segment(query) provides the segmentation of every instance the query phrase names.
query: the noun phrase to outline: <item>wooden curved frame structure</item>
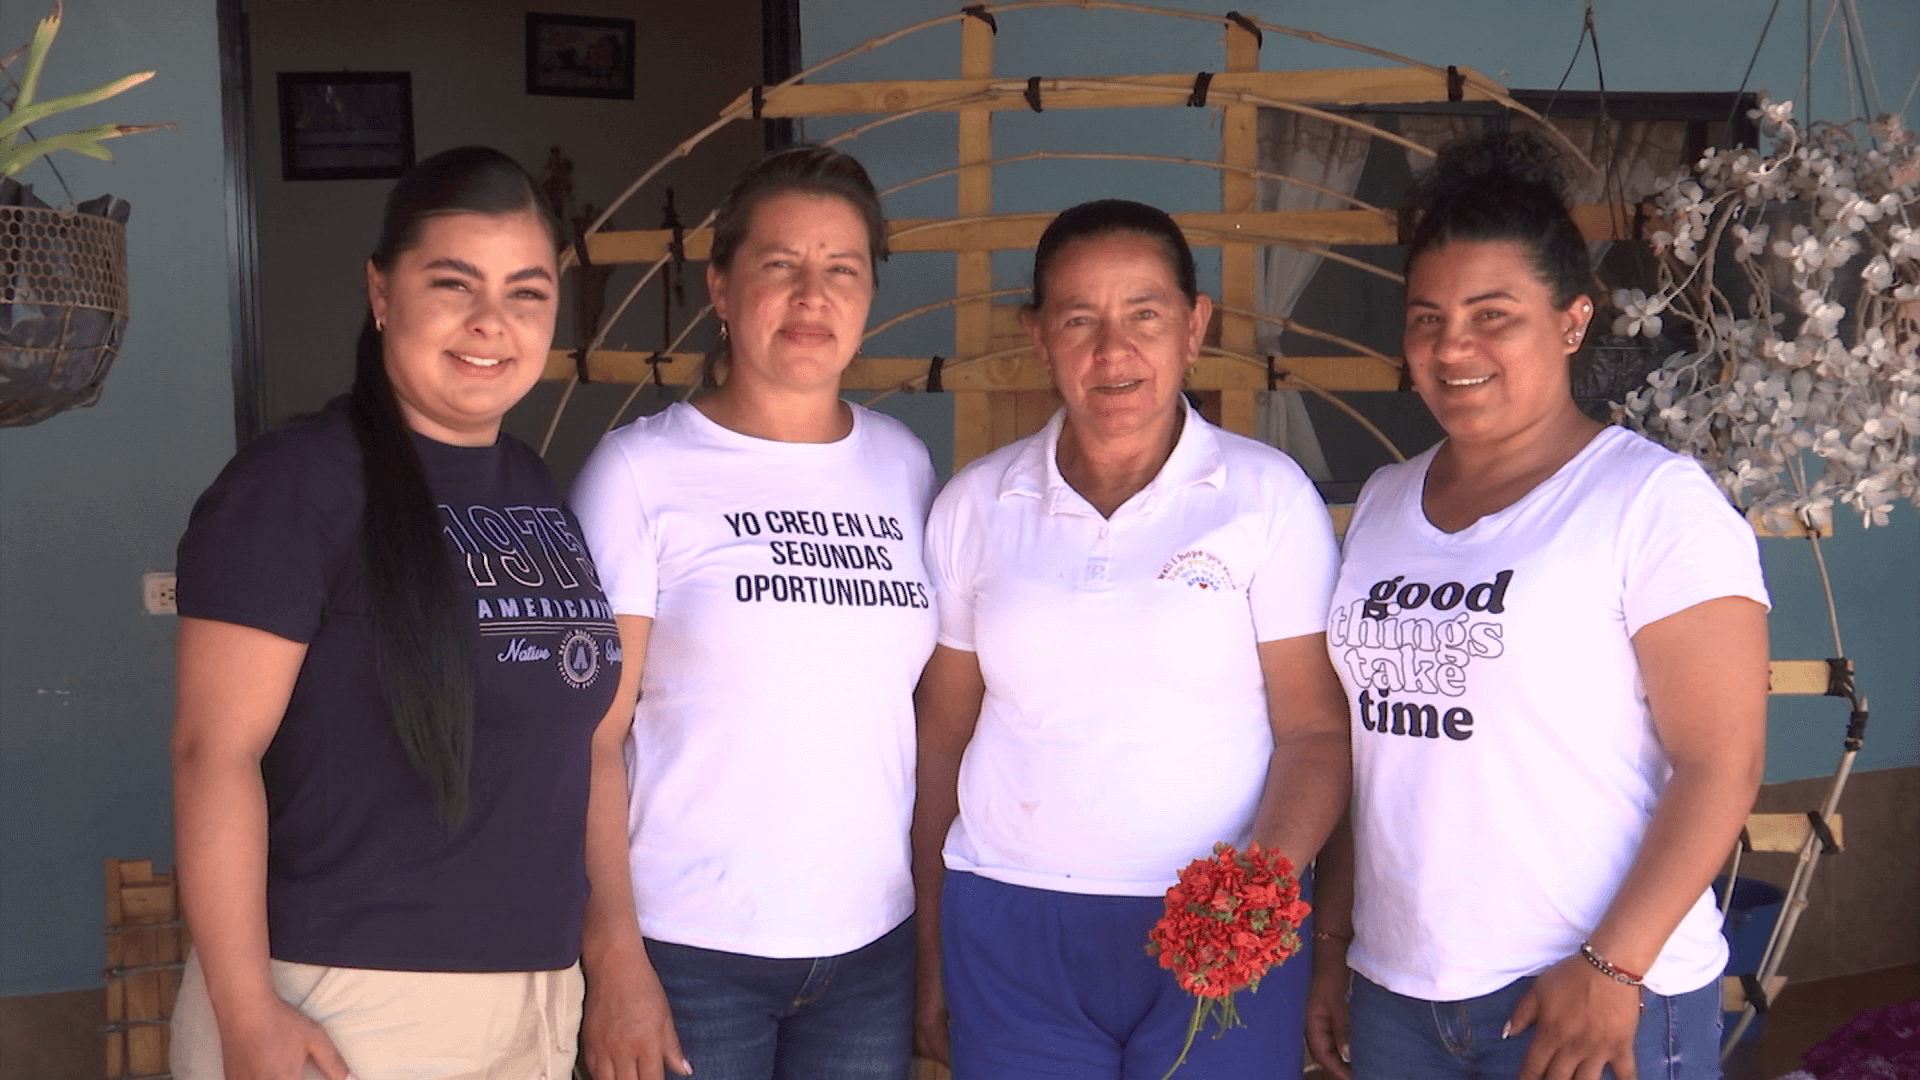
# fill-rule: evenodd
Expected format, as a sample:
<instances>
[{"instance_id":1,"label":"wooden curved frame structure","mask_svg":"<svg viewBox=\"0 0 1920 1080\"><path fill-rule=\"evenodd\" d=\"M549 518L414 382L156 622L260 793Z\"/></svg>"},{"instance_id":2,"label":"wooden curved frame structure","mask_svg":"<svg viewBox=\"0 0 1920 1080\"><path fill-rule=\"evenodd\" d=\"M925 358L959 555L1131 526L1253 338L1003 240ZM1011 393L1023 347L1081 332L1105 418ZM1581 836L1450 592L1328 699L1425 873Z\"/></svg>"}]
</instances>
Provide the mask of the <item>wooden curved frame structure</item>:
<instances>
[{"instance_id":1,"label":"wooden curved frame structure","mask_svg":"<svg viewBox=\"0 0 1920 1080\"><path fill-rule=\"evenodd\" d=\"M1404 385L1402 362L1339 336L1256 311L1255 267L1261 245L1289 246L1399 282L1401 276L1332 249L1341 245L1398 244L1402 225L1398 213L1258 167L1258 109L1277 108L1344 126L1431 157L1432 149L1324 107L1483 101L1541 120L1492 81L1470 69L1429 65L1391 52L1229 12L1219 16L1110 0L1017 0L969 7L877 36L777 84L743 93L712 122L667 153L613 199L584 235L586 258L596 264L650 264L580 350L554 351L545 378L567 381L540 448L545 453L579 379L636 385L612 421L617 425L645 383L695 389L702 357L677 350L711 309L703 309L662 353L604 350L607 337L648 283L676 258L701 262L710 255L712 212L688 230L608 231L606 222L663 169L736 120L875 115L825 141L840 144L912 116L949 111L959 118L957 165L898 183L886 195L947 175L957 177L956 205L950 217L889 222L893 252L952 252L956 262L953 297L896 315L868 331L869 338L909 319L953 308L956 338L949 357L854 358L842 386L887 395L922 390L932 378L955 397L955 468L1032 427L1033 401L1023 411L1013 399L1051 391L1006 300L1025 291L992 288L992 252L1032 248L1052 214L994 214L991 195L995 167L1023 162L1066 160L1140 161L1213 169L1221 174L1221 211L1174 214L1193 246L1220 249L1222 271L1216 331L1189 381L1193 389L1219 394L1218 420L1229 429L1252 433L1258 391L1287 388L1317 394L1360 422L1398 458L1391 441L1335 395L1340 391L1398 389ZM1223 72L1014 79L993 76L993 55L1000 14L1047 8L1123 12L1222 25L1228 64ZM1218 161L1116 152L1043 152L995 158L992 143L992 113L1006 110L1195 106L1221 110L1221 152ZM878 82L805 82L823 71L921 32L961 23L961 78ZM1260 71L1259 50L1268 32L1391 61L1394 67L1308 71ZM1346 203L1344 209L1282 212L1256 210L1260 180L1300 184ZM1347 350L1334 356L1256 356L1256 326L1275 324ZM1576 208L1575 217L1589 238L1625 238L1633 215L1623 207L1597 203ZM1573 159L1594 168L1573 144L1560 137Z\"/></svg>"}]
</instances>

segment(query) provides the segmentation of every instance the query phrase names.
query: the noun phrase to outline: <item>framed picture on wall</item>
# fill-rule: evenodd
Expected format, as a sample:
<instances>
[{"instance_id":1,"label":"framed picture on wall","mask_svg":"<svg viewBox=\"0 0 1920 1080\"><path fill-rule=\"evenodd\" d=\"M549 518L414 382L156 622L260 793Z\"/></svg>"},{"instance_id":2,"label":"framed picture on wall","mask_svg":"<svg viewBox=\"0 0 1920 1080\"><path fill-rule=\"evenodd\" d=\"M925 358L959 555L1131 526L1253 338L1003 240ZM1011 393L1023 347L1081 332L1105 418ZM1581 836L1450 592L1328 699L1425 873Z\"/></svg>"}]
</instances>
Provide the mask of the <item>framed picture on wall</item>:
<instances>
[{"instance_id":1,"label":"framed picture on wall","mask_svg":"<svg viewBox=\"0 0 1920 1080\"><path fill-rule=\"evenodd\" d=\"M277 76L284 180L378 179L398 177L414 164L414 139L410 81L408 72L282 72Z\"/></svg>"},{"instance_id":2,"label":"framed picture on wall","mask_svg":"<svg viewBox=\"0 0 1920 1080\"><path fill-rule=\"evenodd\" d=\"M634 98L635 74L634 48L635 22L629 19L531 13L526 14L526 94L625 99Z\"/></svg>"}]
</instances>

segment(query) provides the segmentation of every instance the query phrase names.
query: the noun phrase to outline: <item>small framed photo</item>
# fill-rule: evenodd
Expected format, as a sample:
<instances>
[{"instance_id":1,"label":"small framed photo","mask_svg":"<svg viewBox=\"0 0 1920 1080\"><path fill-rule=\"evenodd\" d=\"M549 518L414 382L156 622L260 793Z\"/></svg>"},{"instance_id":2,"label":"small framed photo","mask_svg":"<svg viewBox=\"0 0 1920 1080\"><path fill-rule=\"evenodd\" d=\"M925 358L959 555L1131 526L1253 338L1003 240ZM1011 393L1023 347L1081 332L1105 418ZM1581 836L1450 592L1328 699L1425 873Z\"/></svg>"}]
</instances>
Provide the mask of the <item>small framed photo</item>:
<instances>
[{"instance_id":1,"label":"small framed photo","mask_svg":"<svg viewBox=\"0 0 1920 1080\"><path fill-rule=\"evenodd\" d=\"M397 178L415 163L410 77L408 72L281 72L278 77L283 177L286 181Z\"/></svg>"},{"instance_id":2,"label":"small framed photo","mask_svg":"<svg viewBox=\"0 0 1920 1080\"><path fill-rule=\"evenodd\" d=\"M635 22L631 19L528 13L526 17L526 94L621 99L633 100L635 83Z\"/></svg>"}]
</instances>

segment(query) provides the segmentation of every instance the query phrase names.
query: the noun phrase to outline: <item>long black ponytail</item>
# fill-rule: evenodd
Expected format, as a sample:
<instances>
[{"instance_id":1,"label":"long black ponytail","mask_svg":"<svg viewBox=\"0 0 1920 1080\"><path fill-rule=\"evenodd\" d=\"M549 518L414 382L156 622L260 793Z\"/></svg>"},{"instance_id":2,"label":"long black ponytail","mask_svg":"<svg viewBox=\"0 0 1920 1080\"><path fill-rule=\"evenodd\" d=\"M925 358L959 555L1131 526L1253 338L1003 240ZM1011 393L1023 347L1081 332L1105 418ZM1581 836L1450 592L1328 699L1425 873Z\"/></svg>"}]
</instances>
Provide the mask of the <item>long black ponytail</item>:
<instances>
[{"instance_id":1,"label":"long black ponytail","mask_svg":"<svg viewBox=\"0 0 1920 1080\"><path fill-rule=\"evenodd\" d=\"M359 335L349 413L363 459L366 498L362 532L367 565L376 671L400 744L428 786L441 821L451 829L465 820L468 810L474 698L469 653L469 614L464 607L437 506L386 367L382 329L369 313ZM454 213L508 214L529 211L538 213L556 242L560 233L536 195L532 179L512 159L487 147L464 147L439 153L419 163L398 181L387 201L380 238L370 260L376 269L388 273L400 255L415 246L428 218Z\"/></svg>"}]
</instances>

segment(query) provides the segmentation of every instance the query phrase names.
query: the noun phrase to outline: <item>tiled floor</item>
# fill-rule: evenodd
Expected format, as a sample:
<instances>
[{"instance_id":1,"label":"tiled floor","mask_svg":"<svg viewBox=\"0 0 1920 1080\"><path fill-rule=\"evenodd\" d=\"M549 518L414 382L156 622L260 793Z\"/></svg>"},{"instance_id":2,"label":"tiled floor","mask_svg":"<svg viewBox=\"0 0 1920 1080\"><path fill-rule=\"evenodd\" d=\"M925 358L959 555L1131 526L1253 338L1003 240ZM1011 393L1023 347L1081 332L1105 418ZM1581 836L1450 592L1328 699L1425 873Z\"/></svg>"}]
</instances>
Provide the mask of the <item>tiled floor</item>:
<instances>
[{"instance_id":1,"label":"tiled floor","mask_svg":"<svg viewBox=\"0 0 1920 1080\"><path fill-rule=\"evenodd\" d=\"M1909 1000L1920 1000L1920 963L1801 984L1789 984L1766 1019L1758 1042L1745 1045L1727 1064L1726 1080L1773 1080L1802 1066L1802 1055L1854 1018L1861 1011Z\"/></svg>"}]
</instances>

